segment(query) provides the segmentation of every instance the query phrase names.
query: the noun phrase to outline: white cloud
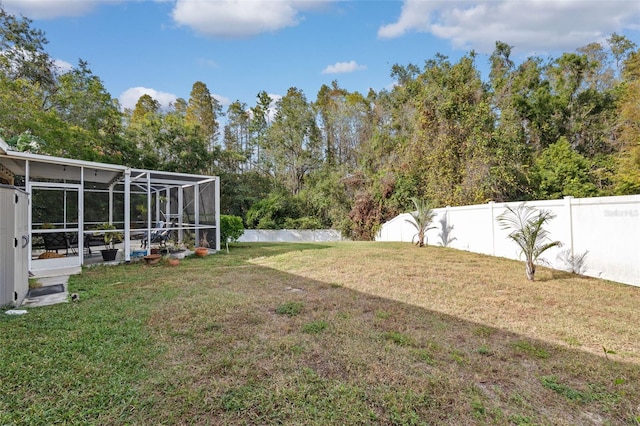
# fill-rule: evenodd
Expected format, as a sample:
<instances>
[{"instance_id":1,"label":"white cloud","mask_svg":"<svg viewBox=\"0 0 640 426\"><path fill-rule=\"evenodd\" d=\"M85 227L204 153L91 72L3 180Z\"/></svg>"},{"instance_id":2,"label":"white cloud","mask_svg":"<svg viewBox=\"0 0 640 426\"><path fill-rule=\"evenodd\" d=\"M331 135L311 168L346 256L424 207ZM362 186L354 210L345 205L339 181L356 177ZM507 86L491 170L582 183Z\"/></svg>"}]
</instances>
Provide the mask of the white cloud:
<instances>
[{"instance_id":1,"label":"white cloud","mask_svg":"<svg viewBox=\"0 0 640 426\"><path fill-rule=\"evenodd\" d=\"M219 68L219 66L217 62L211 59L202 58L198 58L196 61L198 65L202 66L206 68L215 69Z\"/></svg>"},{"instance_id":2,"label":"white cloud","mask_svg":"<svg viewBox=\"0 0 640 426\"><path fill-rule=\"evenodd\" d=\"M63 74L68 72L72 70L74 67L73 65L65 61L60 59L56 59L55 61L54 59L54 66L58 73L59 74Z\"/></svg>"},{"instance_id":3,"label":"white cloud","mask_svg":"<svg viewBox=\"0 0 640 426\"><path fill-rule=\"evenodd\" d=\"M399 37L411 31L426 32L450 41L454 47L462 49L474 49L480 52L489 53L493 51L497 40L513 45L516 50L528 52L538 51L571 50L595 41L602 41L613 32L621 32L625 29L640 29L640 8L636 0L611 0L607 1L581 0L555 0L551 1L525 0L461 1L437 2L418 0L405 0L398 21L379 28L378 33L379 38L394 38Z\"/></svg>"},{"instance_id":4,"label":"white cloud","mask_svg":"<svg viewBox=\"0 0 640 426\"><path fill-rule=\"evenodd\" d=\"M178 0L172 13L174 20L179 24L188 26L200 33L207 35L229 37L239 37L252 35L297 25L299 21L296 11L288 1L245 1L223 0L218 1L198 0Z\"/></svg>"},{"instance_id":5,"label":"white cloud","mask_svg":"<svg viewBox=\"0 0 640 426\"><path fill-rule=\"evenodd\" d=\"M363 65L359 65L353 60L349 62L338 62L332 65L327 66L322 72L322 74L329 74L348 73L353 72L359 70L363 70L367 67Z\"/></svg>"},{"instance_id":6,"label":"white cloud","mask_svg":"<svg viewBox=\"0 0 640 426\"><path fill-rule=\"evenodd\" d=\"M177 24L187 26L199 33L210 36L227 37L245 37L267 32L277 31L284 28L296 26L304 19L300 14L301 11L319 8L331 1L269 0L177 0L171 16Z\"/></svg>"},{"instance_id":7,"label":"white cloud","mask_svg":"<svg viewBox=\"0 0 640 426\"><path fill-rule=\"evenodd\" d=\"M119 101L122 108L127 109L134 109L136 104L141 96L145 94L151 96L154 100L158 101L163 109L167 109L171 103L175 102L177 98L176 95L169 93L157 91L154 89L142 87L132 87L123 92L119 97Z\"/></svg>"},{"instance_id":8,"label":"white cloud","mask_svg":"<svg viewBox=\"0 0 640 426\"><path fill-rule=\"evenodd\" d=\"M154 89L139 86L130 88L123 92L119 97L119 103L123 109L134 109L136 104L141 96L147 94L160 103L162 109L167 110L170 105L171 104L175 103L178 98L175 94L158 91ZM231 103L229 98L216 94L212 94L212 97L216 99L222 106L227 106ZM188 101L188 96L184 98Z\"/></svg>"},{"instance_id":9,"label":"white cloud","mask_svg":"<svg viewBox=\"0 0 640 426\"><path fill-rule=\"evenodd\" d=\"M62 17L72 17L85 15L93 10L102 3L114 3L120 0L94 0L90 1L70 0L2 0L1 3L7 12L16 15L21 14L31 19L52 19Z\"/></svg>"},{"instance_id":10,"label":"white cloud","mask_svg":"<svg viewBox=\"0 0 640 426\"><path fill-rule=\"evenodd\" d=\"M220 105L224 107L230 105L231 103L230 99L221 95L217 94L212 94L211 96L216 100L218 101Z\"/></svg>"},{"instance_id":11,"label":"white cloud","mask_svg":"<svg viewBox=\"0 0 640 426\"><path fill-rule=\"evenodd\" d=\"M267 115L267 120L272 121L274 120L277 110L277 102L284 96L269 93L268 96L270 97L271 101L270 107L268 108ZM253 111L250 109L248 109L249 116L253 119Z\"/></svg>"}]
</instances>

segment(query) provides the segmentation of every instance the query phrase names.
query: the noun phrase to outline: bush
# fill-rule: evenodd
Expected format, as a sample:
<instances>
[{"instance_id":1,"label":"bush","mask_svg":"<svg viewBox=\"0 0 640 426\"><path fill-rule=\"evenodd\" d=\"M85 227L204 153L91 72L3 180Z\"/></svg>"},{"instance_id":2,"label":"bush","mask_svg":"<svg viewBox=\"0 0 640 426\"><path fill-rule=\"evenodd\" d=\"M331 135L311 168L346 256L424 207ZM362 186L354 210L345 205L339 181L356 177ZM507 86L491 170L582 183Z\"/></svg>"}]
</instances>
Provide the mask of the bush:
<instances>
[{"instance_id":1,"label":"bush","mask_svg":"<svg viewBox=\"0 0 640 426\"><path fill-rule=\"evenodd\" d=\"M259 229L323 229L324 225L321 220L313 215L303 215L308 209L305 205L304 201L301 197L281 192L274 192L264 199L254 204L247 213L246 221L248 228Z\"/></svg>"},{"instance_id":2,"label":"bush","mask_svg":"<svg viewBox=\"0 0 640 426\"><path fill-rule=\"evenodd\" d=\"M266 198L254 204L247 213L246 223L248 227L262 229L282 229L287 218L297 218L301 216L301 210L300 201L296 198L288 194L280 192L276 192L271 194Z\"/></svg>"},{"instance_id":3,"label":"bush","mask_svg":"<svg viewBox=\"0 0 640 426\"><path fill-rule=\"evenodd\" d=\"M236 241L241 237L244 232L244 226L241 217L229 215L220 215L220 235L221 241L227 245L227 251L228 249L228 242Z\"/></svg>"},{"instance_id":4,"label":"bush","mask_svg":"<svg viewBox=\"0 0 640 426\"><path fill-rule=\"evenodd\" d=\"M287 218L284 223L284 229L322 229L322 223L316 218L305 216L297 219Z\"/></svg>"}]
</instances>

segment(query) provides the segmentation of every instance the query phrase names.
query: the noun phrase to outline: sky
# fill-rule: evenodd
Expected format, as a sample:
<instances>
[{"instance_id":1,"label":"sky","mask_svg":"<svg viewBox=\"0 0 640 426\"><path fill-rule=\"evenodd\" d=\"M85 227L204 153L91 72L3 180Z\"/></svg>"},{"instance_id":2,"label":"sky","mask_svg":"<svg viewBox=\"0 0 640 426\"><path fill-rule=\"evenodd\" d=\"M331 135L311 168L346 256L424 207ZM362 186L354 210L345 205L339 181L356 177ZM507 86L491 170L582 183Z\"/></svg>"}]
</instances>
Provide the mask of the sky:
<instances>
[{"instance_id":1,"label":"sky","mask_svg":"<svg viewBox=\"0 0 640 426\"><path fill-rule=\"evenodd\" d=\"M165 106L179 98L188 99L194 82L202 81L225 109L231 102L240 101L250 107L256 105L256 95L263 90L277 100L293 86L302 91L311 103L323 84L330 85L335 80L341 88L366 95L370 89L379 91L392 88L391 68L394 64L422 66L439 53L455 61L474 49L478 68L485 73L488 68L488 59L498 40L513 46L512 58L517 64L530 56L555 57L593 42L604 42L614 32L625 36L640 46L640 0L486 0L482 1L432 0L294 0L0 0L2 7L10 13L31 18L33 27L42 30L49 42L45 50L63 67L75 66L81 58L102 81L108 92L126 108L133 108L142 94L148 94Z\"/></svg>"}]
</instances>

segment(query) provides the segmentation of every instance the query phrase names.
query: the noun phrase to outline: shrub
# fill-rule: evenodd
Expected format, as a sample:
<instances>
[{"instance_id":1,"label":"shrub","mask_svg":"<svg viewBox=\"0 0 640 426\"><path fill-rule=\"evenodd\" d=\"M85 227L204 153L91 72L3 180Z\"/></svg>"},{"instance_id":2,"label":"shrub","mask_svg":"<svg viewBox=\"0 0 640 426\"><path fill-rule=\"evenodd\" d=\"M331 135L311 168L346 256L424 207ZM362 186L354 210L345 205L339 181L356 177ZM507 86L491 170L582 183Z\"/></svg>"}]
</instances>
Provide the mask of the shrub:
<instances>
[{"instance_id":1,"label":"shrub","mask_svg":"<svg viewBox=\"0 0 640 426\"><path fill-rule=\"evenodd\" d=\"M431 208L429 203L427 200L423 200L416 198L412 198L416 211L410 212L411 220L407 219L406 222L411 224L415 228L417 232L413 238L417 238L416 245L422 248L425 244L426 234L429 230L435 228L430 226L435 214Z\"/></svg>"},{"instance_id":2,"label":"shrub","mask_svg":"<svg viewBox=\"0 0 640 426\"><path fill-rule=\"evenodd\" d=\"M302 211L301 204L299 199L289 194L282 192L274 192L264 199L259 201L252 206L247 213L246 223L248 227L260 229L281 229L284 225L286 219L291 218L300 218Z\"/></svg>"},{"instance_id":3,"label":"shrub","mask_svg":"<svg viewBox=\"0 0 640 426\"><path fill-rule=\"evenodd\" d=\"M237 216L225 215L220 215L220 238L225 244L228 253L228 242L232 242L236 241L241 237L244 232L244 226L241 218Z\"/></svg>"}]
</instances>

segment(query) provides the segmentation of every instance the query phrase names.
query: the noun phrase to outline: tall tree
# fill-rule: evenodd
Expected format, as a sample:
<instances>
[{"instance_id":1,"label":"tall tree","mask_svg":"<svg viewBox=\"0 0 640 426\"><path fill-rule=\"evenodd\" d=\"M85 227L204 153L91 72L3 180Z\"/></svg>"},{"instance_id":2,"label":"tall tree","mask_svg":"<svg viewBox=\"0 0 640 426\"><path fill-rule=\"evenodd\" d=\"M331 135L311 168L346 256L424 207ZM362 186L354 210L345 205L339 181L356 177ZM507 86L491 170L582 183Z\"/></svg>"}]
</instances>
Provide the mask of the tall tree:
<instances>
[{"instance_id":1,"label":"tall tree","mask_svg":"<svg viewBox=\"0 0 640 426\"><path fill-rule=\"evenodd\" d=\"M267 92L261 91L257 96L257 101L256 106L250 109L250 116L249 129L251 137L251 148L250 160L252 168L256 168L262 173L269 175L268 171L269 165L264 161L264 157L261 151L266 142L266 137L267 131L271 124L271 116L273 100Z\"/></svg>"},{"instance_id":2,"label":"tall tree","mask_svg":"<svg viewBox=\"0 0 640 426\"><path fill-rule=\"evenodd\" d=\"M53 60L44 48L48 42L41 30L31 28L32 21L24 17L18 19L5 11L0 2L0 53L0 72L10 79L23 79L38 85L44 90L50 92L55 84L55 76Z\"/></svg>"},{"instance_id":3,"label":"tall tree","mask_svg":"<svg viewBox=\"0 0 640 426\"><path fill-rule=\"evenodd\" d=\"M53 61L44 49L47 41L42 31L31 28L32 21L26 18L18 19L5 11L0 3L0 135L7 139L15 138L24 133L25 137L29 134L35 137L43 137L47 127L58 128L60 124L55 112L46 110L46 100L54 88L55 83ZM43 143L40 148L45 154L47 147Z\"/></svg>"},{"instance_id":4,"label":"tall tree","mask_svg":"<svg viewBox=\"0 0 640 426\"><path fill-rule=\"evenodd\" d=\"M147 116L157 114L160 112L160 103L147 94L143 94L138 100L132 112L130 120L130 124L133 124L144 121Z\"/></svg>"},{"instance_id":5,"label":"tall tree","mask_svg":"<svg viewBox=\"0 0 640 426\"><path fill-rule=\"evenodd\" d=\"M266 143L264 147L271 162L275 176L282 179L291 193L295 195L302 189L305 178L311 171L319 167L321 159L321 152L319 132L315 120L314 112L302 91L292 86L285 96L276 103L276 113L272 126L269 128Z\"/></svg>"},{"instance_id":6,"label":"tall tree","mask_svg":"<svg viewBox=\"0 0 640 426\"><path fill-rule=\"evenodd\" d=\"M635 194L640 193L640 103L637 96L640 92L640 49L630 55L625 62L623 72L624 82L622 86L622 93L618 116L619 141L621 148L617 156L618 169L615 178L615 189L617 194Z\"/></svg>"},{"instance_id":7,"label":"tall tree","mask_svg":"<svg viewBox=\"0 0 640 426\"><path fill-rule=\"evenodd\" d=\"M132 141L136 148L140 153L140 158L135 160L129 165L151 169L157 169L159 168L165 153L164 148L158 144L158 139L162 126L162 117L159 102L146 93L138 99L133 111L128 110L127 113L128 124L125 133L128 140Z\"/></svg>"},{"instance_id":8,"label":"tall tree","mask_svg":"<svg viewBox=\"0 0 640 426\"><path fill-rule=\"evenodd\" d=\"M325 147L325 161L331 166L345 166L352 170L357 166L356 155L364 133L365 118L368 111L367 103L363 96L357 92L351 93L339 87L335 80L331 87L323 85L318 93L314 106L318 112L318 119Z\"/></svg>"},{"instance_id":9,"label":"tall tree","mask_svg":"<svg viewBox=\"0 0 640 426\"><path fill-rule=\"evenodd\" d=\"M204 139L209 141L211 148L214 144L218 133L218 126L217 115L220 110L220 106L217 101L213 98L205 83L198 81L193 84L189 99L185 118L187 125L197 126L201 135Z\"/></svg>"},{"instance_id":10,"label":"tall tree","mask_svg":"<svg viewBox=\"0 0 640 426\"><path fill-rule=\"evenodd\" d=\"M497 41L495 50L490 58L491 68L489 79L493 107L497 117L493 138L495 146L494 153L492 157L489 181L490 192L494 201L503 201L513 199L526 199L530 197L526 175L531 162L531 150L526 139L526 129L524 125L524 120L519 110L517 100L517 94L524 90L522 86L523 79L519 77L519 71L510 57L512 47L503 42Z\"/></svg>"},{"instance_id":11,"label":"tall tree","mask_svg":"<svg viewBox=\"0 0 640 426\"><path fill-rule=\"evenodd\" d=\"M239 101L235 101L228 106L227 113L227 123L224 130L224 148L226 152L233 153L234 162L233 167L233 172L242 172L250 168L251 166L247 159L251 151L251 147L249 130L250 116L247 109L247 105Z\"/></svg>"},{"instance_id":12,"label":"tall tree","mask_svg":"<svg viewBox=\"0 0 640 426\"><path fill-rule=\"evenodd\" d=\"M117 135L121 130L122 117L117 103L107 91L102 82L89 68L87 62L80 60L77 67L59 76L57 89L51 100L51 104L62 120L72 125L78 126L97 134Z\"/></svg>"},{"instance_id":13,"label":"tall tree","mask_svg":"<svg viewBox=\"0 0 640 426\"><path fill-rule=\"evenodd\" d=\"M431 199L435 205L483 203L492 196L488 187L492 160L492 132L496 117L492 113L488 96L474 62L474 53L460 59L458 63L452 65L444 56L428 62L425 71L419 78L423 84L415 101L417 112L417 131L413 135L404 154L403 162L404 166L419 184L422 192L421 196Z\"/></svg>"}]
</instances>

